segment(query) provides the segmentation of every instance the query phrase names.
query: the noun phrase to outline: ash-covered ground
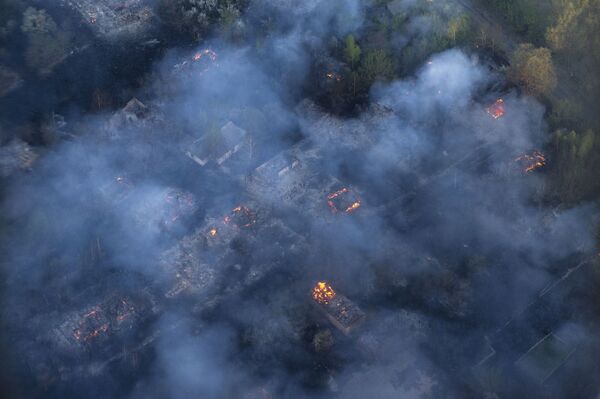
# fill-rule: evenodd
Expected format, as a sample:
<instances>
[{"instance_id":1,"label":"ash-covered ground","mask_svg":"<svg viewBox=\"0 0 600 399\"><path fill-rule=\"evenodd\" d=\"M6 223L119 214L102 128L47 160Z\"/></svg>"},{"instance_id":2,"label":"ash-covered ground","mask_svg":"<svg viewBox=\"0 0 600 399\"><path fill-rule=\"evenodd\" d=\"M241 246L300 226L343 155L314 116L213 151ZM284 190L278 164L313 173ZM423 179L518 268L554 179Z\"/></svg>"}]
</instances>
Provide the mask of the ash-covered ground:
<instances>
[{"instance_id":1,"label":"ash-covered ground","mask_svg":"<svg viewBox=\"0 0 600 399\"><path fill-rule=\"evenodd\" d=\"M269 17L272 33L258 46L212 39L191 47L174 45L150 63L151 77L115 110L92 113L78 109L53 120L46 133L58 138L33 155L14 142L2 148L4 158L27 164L25 169L3 161L2 294L2 380L5 397L26 398L445 398L597 398L600 349L594 329L591 270L599 267L592 233L597 213L591 205L566 209L543 201L545 156L541 151L548 143L543 105L506 84L494 60L458 48L436 53L405 78L373 84L368 99L350 111L331 103L344 66L329 59L330 37L359 31L366 21L363 1L250 1L245 24ZM398 46L418 36L426 23L421 21ZM81 1L77 12L92 6Z\"/></svg>"}]
</instances>

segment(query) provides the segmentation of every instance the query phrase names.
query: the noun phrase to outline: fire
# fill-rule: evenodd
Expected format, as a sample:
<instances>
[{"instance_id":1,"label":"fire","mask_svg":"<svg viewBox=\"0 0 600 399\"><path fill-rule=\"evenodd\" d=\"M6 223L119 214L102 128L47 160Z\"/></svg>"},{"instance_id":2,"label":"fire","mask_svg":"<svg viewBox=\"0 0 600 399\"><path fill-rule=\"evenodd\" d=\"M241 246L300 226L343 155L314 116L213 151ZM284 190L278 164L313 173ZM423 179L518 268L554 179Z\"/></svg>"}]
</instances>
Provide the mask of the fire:
<instances>
[{"instance_id":1,"label":"fire","mask_svg":"<svg viewBox=\"0 0 600 399\"><path fill-rule=\"evenodd\" d=\"M515 159L515 162L519 163L523 168L523 172L528 173L532 172L538 169L543 167L547 164L547 160L544 154L539 151L535 150L530 154L525 154L520 156Z\"/></svg>"},{"instance_id":2,"label":"fire","mask_svg":"<svg viewBox=\"0 0 600 399\"><path fill-rule=\"evenodd\" d=\"M500 98L493 104L486 108L486 111L492 118L497 119L501 118L505 113L504 100Z\"/></svg>"},{"instance_id":3,"label":"fire","mask_svg":"<svg viewBox=\"0 0 600 399\"><path fill-rule=\"evenodd\" d=\"M329 72L325 74L328 80L333 80L338 81L338 82L342 80L342 77L339 75L333 72Z\"/></svg>"},{"instance_id":4,"label":"fire","mask_svg":"<svg viewBox=\"0 0 600 399\"><path fill-rule=\"evenodd\" d=\"M256 221L254 213L248 208L244 206L238 206L233 209L230 215L224 218L224 223L228 224L233 221L234 224L239 227L248 228L254 225Z\"/></svg>"},{"instance_id":5,"label":"fire","mask_svg":"<svg viewBox=\"0 0 600 399\"><path fill-rule=\"evenodd\" d=\"M333 193L332 193L327 196L327 202L332 212L337 212L342 209L344 212L349 213L353 212L358 209L361 205L361 201L358 199L348 202L346 197L351 194L348 188L345 187Z\"/></svg>"},{"instance_id":6,"label":"fire","mask_svg":"<svg viewBox=\"0 0 600 399\"><path fill-rule=\"evenodd\" d=\"M315 301L322 304L327 304L336 297L336 294L332 287L326 282L318 282L315 286L312 291L312 296Z\"/></svg>"},{"instance_id":7,"label":"fire","mask_svg":"<svg viewBox=\"0 0 600 399\"><path fill-rule=\"evenodd\" d=\"M205 49L201 51L196 53L195 53L192 59L195 62L199 61L206 56L209 60L213 62L216 61L217 57L217 53L212 50L208 49Z\"/></svg>"},{"instance_id":8,"label":"fire","mask_svg":"<svg viewBox=\"0 0 600 399\"><path fill-rule=\"evenodd\" d=\"M346 212L349 213L359 208L361 204L360 201L356 201L346 209Z\"/></svg>"},{"instance_id":9,"label":"fire","mask_svg":"<svg viewBox=\"0 0 600 399\"><path fill-rule=\"evenodd\" d=\"M217 234L217 229L213 227L209 230L209 234L211 237L215 237Z\"/></svg>"},{"instance_id":10,"label":"fire","mask_svg":"<svg viewBox=\"0 0 600 399\"><path fill-rule=\"evenodd\" d=\"M101 323L102 319L101 315L97 309L94 309L83 315L83 319L79 322L79 327L74 330L73 333L74 337L78 340L82 340L86 342L94 338L98 337L101 333L105 333L109 328L109 322Z\"/></svg>"},{"instance_id":11,"label":"fire","mask_svg":"<svg viewBox=\"0 0 600 399\"><path fill-rule=\"evenodd\" d=\"M117 313L116 320L119 322L123 321L128 318L132 315L134 310L135 310L134 306L130 304L129 303L129 302L124 298L120 300L119 309L117 309Z\"/></svg>"}]
</instances>

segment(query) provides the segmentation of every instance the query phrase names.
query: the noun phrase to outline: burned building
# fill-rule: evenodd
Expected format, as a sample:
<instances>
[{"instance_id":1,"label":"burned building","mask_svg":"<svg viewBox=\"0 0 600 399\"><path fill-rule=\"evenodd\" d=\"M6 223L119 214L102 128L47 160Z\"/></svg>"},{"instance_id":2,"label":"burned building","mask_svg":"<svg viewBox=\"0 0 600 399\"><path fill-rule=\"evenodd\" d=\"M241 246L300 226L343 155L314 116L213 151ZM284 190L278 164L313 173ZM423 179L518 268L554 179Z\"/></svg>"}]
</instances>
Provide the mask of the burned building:
<instances>
[{"instance_id":1,"label":"burned building","mask_svg":"<svg viewBox=\"0 0 600 399\"><path fill-rule=\"evenodd\" d=\"M152 28L155 18L152 6L152 2L145 0L128 0L124 1L114 0L61 0L62 4L79 14L83 22L99 37L106 40L123 40L140 38L149 33Z\"/></svg>"},{"instance_id":2,"label":"burned building","mask_svg":"<svg viewBox=\"0 0 600 399\"><path fill-rule=\"evenodd\" d=\"M353 213L361 207L362 201L357 189L344 184L336 178L326 173L321 152L307 141L303 141L288 150L282 152L256 168L247 180L246 188L251 196L257 200L281 210L286 209L298 211L308 214L317 219L326 219L337 213Z\"/></svg>"},{"instance_id":3,"label":"burned building","mask_svg":"<svg viewBox=\"0 0 600 399\"><path fill-rule=\"evenodd\" d=\"M162 254L160 262L161 266L168 275L171 282L171 286L165 294L165 297L172 298L182 295L187 295L204 296L214 291L217 272L213 266L208 263L211 260L203 255L202 251L205 241L205 237L195 234L183 238L180 242L173 247Z\"/></svg>"},{"instance_id":4,"label":"burned building","mask_svg":"<svg viewBox=\"0 0 600 399\"><path fill-rule=\"evenodd\" d=\"M38 335L23 348L25 360L37 381L47 386L59 381L68 381L80 378L85 375L97 375L113 361L122 357L126 352L125 348L132 350L139 349L140 337L152 335L150 325L160 313L161 309L153 294L148 290L124 293L117 289L100 298L97 302L91 301L81 309L63 313L52 312L32 320L32 326L54 324L50 330L40 330Z\"/></svg>"},{"instance_id":5,"label":"burned building","mask_svg":"<svg viewBox=\"0 0 600 399\"><path fill-rule=\"evenodd\" d=\"M313 303L330 322L343 333L347 335L361 325L365 318L364 312L355 304L345 296L337 293L327 282L318 282L312 290Z\"/></svg>"},{"instance_id":6,"label":"burned building","mask_svg":"<svg viewBox=\"0 0 600 399\"><path fill-rule=\"evenodd\" d=\"M218 56L216 52L211 49L204 49L197 52L180 62L174 65L172 70L173 74L178 75L184 73L191 74L195 72L200 73L205 72L217 63Z\"/></svg>"},{"instance_id":7,"label":"burned building","mask_svg":"<svg viewBox=\"0 0 600 399\"><path fill-rule=\"evenodd\" d=\"M306 246L305 240L286 226L278 219L273 217L253 203L245 203L234 208L223 216L207 217L204 223L193 233L183 238L171 249L161 255L161 266L171 277L172 284L165 296L169 298L176 298L183 295L198 298L203 298L205 302L196 306L195 312L214 306L223 298L250 288L265 277L286 265L297 263ZM263 242L270 242L269 247L264 247Z\"/></svg>"},{"instance_id":8,"label":"burned building","mask_svg":"<svg viewBox=\"0 0 600 399\"><path fill-rule=\"evenodd\" d=\"M204 135L200 138L190 143L185 150L186 157L188 157L201 167L212 167L227 172L242 172L252 157L252 141L250 135L243 129L229 121L216 132L210 132Z\"/></svg>"},{"instance_id":9,"label":"burned building","mask_svg":"<svg viewBox=\"0 0 600 399\"><path fill-rule=\"evenodd\" d=\"M255 169L248 179L247 190L256 199L271 205L282 203L294 203L305 191L310 186L318 183L322 174L320 170L321 158L319 151L311 146L309 142L303 141L288 150L281 152Z\"/></svg>"},{"instance_id":10,"label":"burned building","mask_svg":"<svg viewBox=\"0 0 600 399\"><path fill-rule=\"evenodd\" d=\"M125 130L138 129L151 126L153 124L162 120L158 113L136 98L134 97L121 109L114 114L109 120L106 127L107 134L112 138L117 138Z\"/></svg>"},{"instance_id":11,"label":"burned building","mask_svg":"<svg viewBox=\"0 0 600 399\"><path fill-rule=\"evenodd\" d=\"M301 129L308 135L315 146L321 150L324 155L331 151L343 154L350 154L354 152L364 152L373 146L377 139L378 129L377 125L378 119L387 117L391 115L391 111L385 107L376 105L371 107L373 112L367 113L369 116L362 119L350 120L343 120L335 116L325 113L320 107L310 100L305 99L296 107L296 111L301 118Z\"/></svg>"}]
</instances>

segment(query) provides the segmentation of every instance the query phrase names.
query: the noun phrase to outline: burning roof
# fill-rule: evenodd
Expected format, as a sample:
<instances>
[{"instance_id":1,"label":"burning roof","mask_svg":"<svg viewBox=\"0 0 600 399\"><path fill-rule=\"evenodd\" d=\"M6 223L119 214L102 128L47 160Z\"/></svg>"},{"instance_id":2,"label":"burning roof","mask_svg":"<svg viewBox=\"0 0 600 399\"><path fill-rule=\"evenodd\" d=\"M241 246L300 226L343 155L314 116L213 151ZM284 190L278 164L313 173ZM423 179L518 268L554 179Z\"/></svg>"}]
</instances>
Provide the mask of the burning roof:
<instances>
[{"instance_id":1,"label":"burning roof","mask_svg":"<svg viewBox=\"0 0 600 399\"><path fill-rule=\"evenodd\" d=\"M83 345L91 345L102 341L115 334L132 328L140 322L155 313L151 299L145 292L140 295L136 294L135 298L131 296L114 294L103 301L86 309L85 311L68 316L56 331L72 344Z\"/></svg>"},{"instance_id":2,"label":"burning roof","mask_svg":"<svg viewBox=\"0 0 600 399\"><path fill-rule=\"evenodd\" d=\"M312 291L312 296L315 301L321 304L328 304L334 297L335 299L336 294L332 287L328 283L324 282L318 282L315 286Z\"/></svg>"},{"instance_id":3,"label":"burning roof","mask_svg":"<svg viewBox=\"0 0 600 399\"><path fill-rule=\"evenodd\" d=\"M505 112L504 100L500 98L496 100L496 102L486 108L486 112L494 119L498 119L504 116Z\"/></svg>"},{"instance_id":4,"label":"burning roof","mask_svg":"<svg viewBox=\"0 0 600 399\"><path fill-rule=\"evenodd\" d=\"M218 54L213 50L209 48L197 51L191 55L187 56L183 61L173 66L173 74L177 75L182 74L195 75L202 74L217 64Z\"/></svg>"},{"instance_id":5,"label":"burning roof","mask_svg":"<svg viewBox=\"0 0 600 399\"><path fill-rule=\"evenodd\" d=\"M524 154L516 158L515 161L521 170L525 173L530 173L542 168L547 164L547 160L544 154L539 151L535 150L528 154Z\"/></svg>"},{"instance_id":6,"label":"burning roof","mask_svg":"<svg viewBox=\"0 0 600 399\"><path fill-rule=\"evenodd\" d=\"M361 200L351 191L347 187L343 187L327 196L327 203L331 211L335 213L340 212L351 213L357 210L361 205Z\"/></svg>"},{"instance_id":7,"label":"burning roof","mask_svg":"<svg viewBox=\"0 0 600 399\"><path fill-rule=\"evenodd\" d=\"M233 224L239 228L249 228L253 226L256 222L256 217L252 211L248 207L240 205L233 209L229 215L224 218L224 224Z\"/></svg>"},{"instance_id":8,"label":"burning roof","mask_svg":"<svg viewBox=\"0 0 600 399\"><path fill-rule=\"evenodd\" d=\"M324 313L328 320L342 332L347 335L363 322L365 315L360 308L346 297L335 292L333 288L326 282L320 281L314 286L312 292L313 303Z\"/></svg>"}]
</instances>

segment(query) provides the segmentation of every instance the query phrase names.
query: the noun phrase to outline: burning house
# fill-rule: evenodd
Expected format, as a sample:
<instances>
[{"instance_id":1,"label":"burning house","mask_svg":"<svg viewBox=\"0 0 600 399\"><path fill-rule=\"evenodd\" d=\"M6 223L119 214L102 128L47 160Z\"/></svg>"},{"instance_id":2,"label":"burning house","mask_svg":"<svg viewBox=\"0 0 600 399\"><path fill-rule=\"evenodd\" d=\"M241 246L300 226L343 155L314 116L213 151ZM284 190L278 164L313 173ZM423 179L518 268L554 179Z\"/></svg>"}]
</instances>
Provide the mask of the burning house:
<instances>
[{"instance_id":1,"label":"burning house","mask_svg":"<svg viewBox=\"0 0 600 399\"><path fill-rule=\"evenodd\" d=\"M185 296L204 299L195 307L194 312L199 312L214 305L224 298L250 288L267 276L286 265L297 263L302 253L307 250L305 240L282 223L279 219L271 217L263 211L257 211L256 204L244 204L236 207L221 217L210 217L193 233L183 238L171 249L161 255L161 267L171 276L172 284L165 296L170 299ZM269 242L268 248L264 247L264 242Z\"/></svg>"},{"instance_id":2,"label":"burning house","mask_svg":"<svg viewBox=\"0 0 600 399\"><path fill-rule=\"evenodd\" d=\"M84 23L99 37L103 39L112 40L132 39L145 36L151 28L155 18L151 2L146 0L128 0L124 1L116 0L61 0L62 4L79 14Z\"/></svg>"},{"instance_id":3,"label":"burning house","mask_svg":"<svg viewBox=\"0 0 600 399\"><path fill-rule=\"evenodd\" d=\"M361 205L361 201L355 193L346 187L343 187L327 195L327 203L330 209L334 213L342 212L347 213L351 213L359 209Z\"/></svg>"},{"instance_id":4,"label":"burning house","mask_svg":"<svg viewBox=\"0 0 600 399\"><path fill-rule=\"evenodd\" d=\"M320 151L312 146L308 141L302 141L289 150L282 152L256 168L247 181L247 191L257 200L280 209L291 209L309 214L319 219L329 217L333 214L353 213L361 207L362 201L359 196L357 190L344 184L324 171L322 155Z\"/></svg>"},{"instance_id":5,"label":"burning house","mask_svg":"<svg viewBox=\"0 0 600 399\"><path fill-rule=\"evenodd\" d=\"M348 335L359 326L361 325L364 320L365 316L364 312L355 304L346 297L336 292L328 282L317 282L312 291L312 298L314 304L330 322L344 334Z\"/></svg>"},{"instance_id":6,"label":"burning house","mask_svg":"<svg viewBox=\"0 0 600 399\"><path fill-rule=\"evenodd\" d=\"M113 335L119 335L126 334L144 321L158 312L158 308L151 293L143 291L132 295L121 295L113 294L100 303L93 305L82 311L70 314L52 333L57 340L70 347L79 346L83 348L101 343L109 339L113 340Z\"/></svg>"},{"instance_id":7,"label":"burning house","mask_svg":"<svg viewBox=\"0 0 600 399\"><path fill-rule=\"evenodd\" d=\"M185 151L186 156L188 157L201 167L215 167L226 172L237 171L244 168L250 160L252 156L252 147L251 138L246 131L229 121L216 132L203 135L200 139L192 142Z\"/></svg>"},{"instance_id":8,"label":"burning house","mask_svg":"<svg viewBox=\"0 0 600 399\"><path fill-rule=\"evenodd\" d=\"M124 293L119 290L100 297L98 301L89 303L80 310L60 314L53 312L31 320L32 326L54 324L55 327L41 332L24 350L24 356L35 378L46 387L57 381L67 381L81 377L89 373L99 374L105 366L124 355L124 347L136 348L145 340L140 338L150 336L149 326L161 312L153 294L147 290L143 289L135 292ZM34 349L33 345L41 345L44 349Z\"/></svg>"},{"instance_id":9,"label":"burning house","mask_svg":"<svg viewBox=\"0 0 600 399\"><path fill-rule=\"evenodd\" d=\"M541 169L546 166L547 162L546 156L540 151L534 150L533 152L526 154L521 155L514 160L520 170L524 173L531 173L537 170Z\"/></svg>"},{"instance_id":10,"label":"burning house","mask_svg":"<svg viewBox=\"0 0 600 399\"><path fill-rule=\"evenodd\" d=\"M181 62L174 65L173 70L174 74L199 72L201 73L206 71L217 63L218 56L216 52L211 49L204 49L196 52Z\"/></svg>"},{"instance_id":11,"label":"burning house","mask_svg":"<svg viewBox=\"0 0 600 399\"><path fill-rule=\"evenodd\" d=\"M498 99L492 104L486 108L486 111L488 115L494 119L499 119L505 115L505 105L504 101L501 97L500 99Z\"/></svg>"}]
</instances>

